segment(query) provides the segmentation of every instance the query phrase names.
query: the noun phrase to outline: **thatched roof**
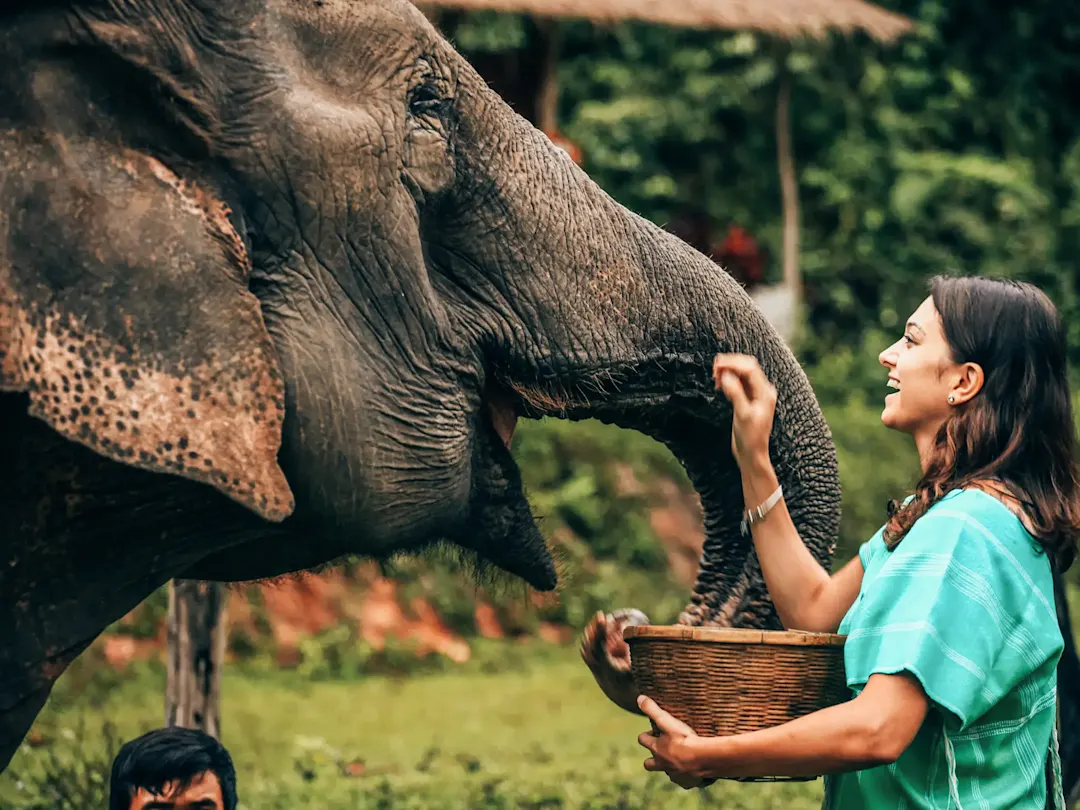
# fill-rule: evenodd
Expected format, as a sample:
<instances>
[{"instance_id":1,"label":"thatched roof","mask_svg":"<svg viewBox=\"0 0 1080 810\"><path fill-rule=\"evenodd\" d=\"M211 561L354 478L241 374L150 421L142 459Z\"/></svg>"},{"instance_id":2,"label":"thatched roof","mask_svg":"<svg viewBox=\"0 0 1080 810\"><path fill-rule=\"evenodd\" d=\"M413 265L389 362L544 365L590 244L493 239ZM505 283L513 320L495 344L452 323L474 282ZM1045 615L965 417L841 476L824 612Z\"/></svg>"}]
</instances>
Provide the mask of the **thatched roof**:
<instances>
[{"instance_id":1,"label":"thatched roof","mask_svg":"<svg viewBox=\"0 0 1080 810\"><path fill-rule=\"evenodd\" d=\"M912 29L911 20L862 0L414 0L418 5L466 10L490 10L526 13L537 16L557 18L582 18L600 22L632 20L695 28L752 29L786 38L809 37L824 38L831 30L845 33L860 30L881 41L889 42Z\"/></svg>"}]
</instances>

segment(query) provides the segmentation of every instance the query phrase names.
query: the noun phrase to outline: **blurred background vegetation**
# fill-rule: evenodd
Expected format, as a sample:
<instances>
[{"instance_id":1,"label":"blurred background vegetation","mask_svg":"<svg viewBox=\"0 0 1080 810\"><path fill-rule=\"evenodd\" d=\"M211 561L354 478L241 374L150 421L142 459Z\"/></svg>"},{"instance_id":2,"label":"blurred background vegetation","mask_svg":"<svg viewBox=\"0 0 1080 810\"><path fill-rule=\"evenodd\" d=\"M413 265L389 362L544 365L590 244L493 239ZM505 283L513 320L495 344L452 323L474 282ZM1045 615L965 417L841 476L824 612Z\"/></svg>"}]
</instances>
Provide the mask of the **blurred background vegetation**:
<instances>
[{"instance_id":1,"label":"blurred background vegetation","mask_svg":"<svg viewBox=\"0 0 1080 810\"><path fill-rule=\"evenodd\" d=\"M646 783L632 739L640 724L605 703L574 659L572 639L594 610L634 604L658 622L672 621L688 595L688 573L676 566L681 552L655 521L656 509L692 511L692 489L667 450L644 436L598 424L545 421L521 424L513 445L533 503L565 577L557 599L535 601L512 586L481 587L451 558L400 560L382 572L398 584L401 601L425 598L452 632L473 640L473 658L464 668L392 640L376 650L347 621L302 639L285 675L256 592L249 597L256 618L230 635L231 661L223 698L225 736L241 765L251 807L363 806L586 807L687 806L720 802L732 807L812 807L821 800L818 786L720 786L695 799ZM840 562L883 522L886 502L912 486L917 468L909 440L886 431L878 421L886 382L876 354L900 335L904 320L926 294L926 279L938 272L978 273L1030 280L1050 294L1067 318L1074 368L1080 360L1080 303L1077 293L1080 210L1080 17L1069 4L1047 0L992 6L971 0L889 0L881 5L914 18L918 29L895 46L881 47L861 35L792 45L785 62L794 77L791 116L801 207L801 262L807 319L795 345L831 426L839 455L843 503ZM780 278L781 214L775 143L776 47L768 38L745 32L703 32L629 23L602 26L564 20L559 77L559 130L581 149L583 168L620 203L664 226L702 220L722 235L733 224L745 229L764 248L766 282ZM160 671L153 661L116 674L97 645L65 677L40 724L42 739L62 740L76 716L98 718L105 705L126 733L159 723ZM0 806L61 809L93 806L93 775L81 779L89 791L65 805L58 792L67 772L34 744L0 781ZM515 13L457 14L445 30L466 57L480 59L528 44L536 23ZM538 653L522 664L523 646L481 638L476 601L482 597L506 636L526 640L544 626L565 628L551 663ZM411 691L397 677L451 669L429 699L448 702L435 721L413 718ZM162 591L110 631L136 639L159 636L166 601ZM389 769L361 788L344 781L327 794L314 789L350 766L350 744ZM517 736L475 728L478 719L449 706L454 701L502 701L487 719ZM526 737L538 739L531 776L498 759ZM360 675L391 678L338 696L312 691ZM296 689L307 697L284 720L268 718L267 705L288 705ZM399 723L382 748L370 745L370 723ZM298 723L326 733L294 740ZM86 770L94 771L87 744L78 743ZM404 707L397 719L379 712L382 705ZM443 781L419 785L432 772Z\"/></svg>"}]
</instances>

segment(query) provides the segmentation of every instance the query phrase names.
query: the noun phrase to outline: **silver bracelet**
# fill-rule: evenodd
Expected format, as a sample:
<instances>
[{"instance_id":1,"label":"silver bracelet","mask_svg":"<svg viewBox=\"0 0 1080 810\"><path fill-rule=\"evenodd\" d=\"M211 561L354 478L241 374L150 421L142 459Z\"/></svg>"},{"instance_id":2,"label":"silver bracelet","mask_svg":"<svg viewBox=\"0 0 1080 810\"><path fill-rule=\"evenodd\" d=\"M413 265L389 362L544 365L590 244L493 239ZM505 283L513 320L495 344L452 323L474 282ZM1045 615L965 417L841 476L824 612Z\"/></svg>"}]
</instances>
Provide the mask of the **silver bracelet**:
<instances>
[{"instance_id":1,"label":"silver bracelet","mask_svg":"<svg viewBox=\"0 0 1080 810\"><path fill-rule=\"evenodd\" d=\"M760 505L746 512L740 524L740 529L743 536L749 535L751 525L761 521L781 499L783 495L782 486L778 486L775 491Z\"/></svg>"}]
</instances>

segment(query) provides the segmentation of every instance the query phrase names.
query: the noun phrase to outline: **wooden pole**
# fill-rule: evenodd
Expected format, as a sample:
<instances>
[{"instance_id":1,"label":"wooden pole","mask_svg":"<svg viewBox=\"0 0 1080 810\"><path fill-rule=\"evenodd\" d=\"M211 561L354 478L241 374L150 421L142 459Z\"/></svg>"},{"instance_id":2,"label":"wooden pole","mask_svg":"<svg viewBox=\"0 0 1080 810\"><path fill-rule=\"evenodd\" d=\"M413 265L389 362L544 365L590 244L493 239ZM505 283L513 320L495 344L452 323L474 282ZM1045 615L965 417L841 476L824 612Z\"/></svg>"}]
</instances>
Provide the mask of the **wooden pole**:
<instances>
[{"instance_id":1,"label":"wooden pole","mask_svg":"<svg viewBox=\"0 0 1080 810\"><path fill-rule=\"evenodd\" d=\"M224 608L225 590L221 583L186 580L171 580L169 590L167 677L165 708L166 725L198 729L216 738L220 738L220 678L225 648Z\"/></svg>"},{"instance_id":2,"label":"wooden pole","mask_svg":"<svg viewBox=\"0 0 1080 810\"><path fill-rule=\"evenodd\" d=\"M540 51L541 55L540 78L537 101L537 119L535 123L541 131L552 135L558 132L558 64L560 48L560 31L557 21L549 18L536 19L536 28L542 40Z\"/></svg>"},{"instance_id":3,"label":"wooden pole","mask_svg":"<svg viewBox=\"0 0 1080 810\"><path fill-rule=\"evenodd\" d=\"M801 317L803 291L799 263L800 235L798 188L792 144L790 116L790 107L792 80L787 65L788 48L784 46L780 50L778 57L778 92L776 116L776 135L778 168L782 199L783 223L783 283L792 297L796 319Z\"/></svg>"}]
</instances>

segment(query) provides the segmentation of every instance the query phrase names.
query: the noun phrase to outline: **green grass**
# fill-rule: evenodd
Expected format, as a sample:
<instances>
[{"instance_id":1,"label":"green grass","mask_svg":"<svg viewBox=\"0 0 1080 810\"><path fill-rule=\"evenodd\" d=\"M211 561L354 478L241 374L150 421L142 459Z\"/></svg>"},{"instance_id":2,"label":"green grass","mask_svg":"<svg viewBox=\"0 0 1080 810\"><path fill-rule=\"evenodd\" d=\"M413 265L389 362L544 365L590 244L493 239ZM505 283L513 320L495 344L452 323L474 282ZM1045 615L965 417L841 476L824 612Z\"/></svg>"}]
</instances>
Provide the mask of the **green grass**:
<instances>
[{"instance_id":1,"label":"green grass","mask_svg":"<svg viewBox=\"0 0 1080 810\"><path fill-rule=\"evenodd\" d=\"M685 792L641 768L646 753L635 740L648 723L608 704L571 648L524 650L517 645L488 643L473 662L458 670L400 679L376 677L348 682L304 682L293 673L255 674L229 670L223 680L223 738L237 765L243 807L252 810L364 808L520 808L531 810L542 808L688 808L712 805L750 810L819 808L823 783L751 784L720 782L707 790ZM14 784L16 776L26 779L42 767L50 749L63 760L76 750L80 759L108 760L98 748L102 723L108 718L124 740L161 721L163 677L159 669L143 666L134 677L101 688L62 682L36 727L56 742L47 747L22 749L0 782L0 806L17 810L56 805L29 802ZM364 761L366 776L343 776L338 763ZM90 742L63 740L82 725Z\"/></svg>"}]
</instances>

